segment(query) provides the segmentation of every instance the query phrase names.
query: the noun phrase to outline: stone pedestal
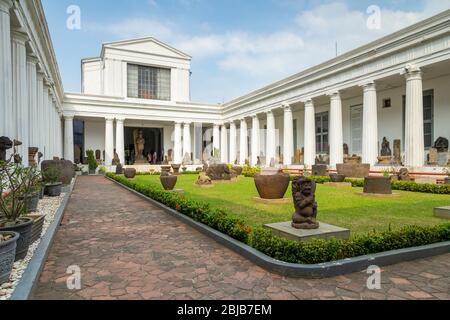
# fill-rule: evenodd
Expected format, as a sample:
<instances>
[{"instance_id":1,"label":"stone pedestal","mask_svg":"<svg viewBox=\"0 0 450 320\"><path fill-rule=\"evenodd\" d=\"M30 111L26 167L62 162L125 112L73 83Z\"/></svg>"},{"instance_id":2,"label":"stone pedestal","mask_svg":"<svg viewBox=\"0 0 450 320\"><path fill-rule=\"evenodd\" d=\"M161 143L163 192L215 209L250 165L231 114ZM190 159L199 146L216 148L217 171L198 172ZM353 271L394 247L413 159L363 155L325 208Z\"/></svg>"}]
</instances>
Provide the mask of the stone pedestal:
<instances>
[{"instance_id":1,"label":"stone pedestal","mask_svg":"<svg viewBox=\"0 0 450 320\"><path fill-rule=\"evenodd\" d=\"M272 230L273 234L290 240L299 241L309 241L315 239L328 239L333 238L342 239L346 239L350 238L350 230L343 228L323 223L320 223L319 229L308 230L296 229L292 227L292 221L287 222L268 224L263 227Z\"/></svg>"},{"instance_id":2,"label":"stone pedestal","mask_svg":"<svg viewBox=\"0 0 450 320\"><path fill-rule=\"evenodd\" d=\"M312 168L312 175L315 176L327 176L328 174L328 169L327 165L313 165Z\"/></svg>"},{"instance_id":3,"label":"stone pedestal","mask_svg":"<svg viewBox=\"0 0 450 320\"><path fill-rule=\"evenodd\" d=\"M450 206L446 207L444 207L436 208L434 210L434 215L436 218L440 218L450 220Z\"/></svg>"}]
</instances>

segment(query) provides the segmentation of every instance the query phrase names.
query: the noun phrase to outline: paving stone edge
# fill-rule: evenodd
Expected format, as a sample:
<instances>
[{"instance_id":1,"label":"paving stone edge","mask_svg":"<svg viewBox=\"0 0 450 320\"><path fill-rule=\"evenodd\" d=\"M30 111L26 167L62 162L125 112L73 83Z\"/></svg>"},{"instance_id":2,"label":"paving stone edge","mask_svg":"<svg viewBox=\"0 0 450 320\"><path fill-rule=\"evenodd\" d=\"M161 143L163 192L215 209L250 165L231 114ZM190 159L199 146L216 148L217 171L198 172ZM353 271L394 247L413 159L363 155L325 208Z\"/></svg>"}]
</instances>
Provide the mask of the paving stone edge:
<instances>
[{"instance_id":1,"label":"paving stone edge","mask_svg":"<svg viewBox=\"0 0 450 320\"><path fill-rule=\"evenodd\" d=\"M114 180L108 177L104 177L107 179L153 204L171 215L237 253L259 266L269 271L285 276L299 278L326 278L358 272L366 271L369 266L376 266L381 267L414 260L450 253L450 241L429 245L390 251L386 252L363 256L346 259L327 263L308 265L288 263L276 260L247 245L190 218Z\"/></svg>"}]
</instances>

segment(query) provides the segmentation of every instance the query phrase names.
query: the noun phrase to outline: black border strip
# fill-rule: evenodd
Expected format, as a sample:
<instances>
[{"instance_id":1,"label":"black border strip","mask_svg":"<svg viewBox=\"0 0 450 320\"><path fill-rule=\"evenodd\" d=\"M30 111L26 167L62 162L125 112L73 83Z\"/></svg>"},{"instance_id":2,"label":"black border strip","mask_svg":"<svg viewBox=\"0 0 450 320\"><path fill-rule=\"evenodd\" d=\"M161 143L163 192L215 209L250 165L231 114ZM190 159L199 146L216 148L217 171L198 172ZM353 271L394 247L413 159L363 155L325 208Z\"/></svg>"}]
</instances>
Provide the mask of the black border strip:
<instances>
[{"instance_id":1,"label":"black border strip","mask_svg":"<svg viewBox=\"0 0 450 320\"><path fill-rule=\"evenodd\" d=\"M124 185L113 179L106 177L109 180L129 191L144 199L204 234L212 238L219 243L234 251L259 266L269 271L285 276L299 278L324 278L364 271L370 266L375 265L379 267L395 264L408 261L450 253L450 241L423 246L390 251L381 253L357 257L327 263L308 265L288 263L276 260L247 245L203 224L196 221Z\"/></svg>"},{"instance_id":2,"label":"black border strip","mask_svg":"<svg viewBox=\"0 0 450 320\"><path fill-rule=\"evenodd\" d=\"M51 223L37 248L24 273L23 274L19 283L12 294L10 300L28 300L30 297L39 279L56 235L62 220L70 198L72 194L77 178L76 176L72 185L71 185L55 215L54 221Z\"/></svg>"}]
</instances>

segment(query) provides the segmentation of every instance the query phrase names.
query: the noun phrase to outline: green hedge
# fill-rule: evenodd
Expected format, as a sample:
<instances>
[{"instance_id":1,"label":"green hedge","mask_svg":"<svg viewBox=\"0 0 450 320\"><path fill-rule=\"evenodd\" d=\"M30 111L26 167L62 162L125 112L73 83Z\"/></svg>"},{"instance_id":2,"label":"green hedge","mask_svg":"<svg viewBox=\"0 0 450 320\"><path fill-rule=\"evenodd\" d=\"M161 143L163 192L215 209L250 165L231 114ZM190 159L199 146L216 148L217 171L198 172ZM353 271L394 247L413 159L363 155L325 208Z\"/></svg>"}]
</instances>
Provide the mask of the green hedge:
<instances>
[{"instance_id":1,"label":"green hedge","mask_svg":"<svg viewBox=\"0 0 450 320\"><path fill-rule=\"evenodd\" d=\"M267 255L278 260L293 263L310 264L323 263L370 254L437 243L446 241L450 241L450 223L432 227L409 226L395 231L373 232L366 235L354 237L348 240L339 240L335 239L325 240L315 240L308 242L298 242L274 236L271 231L261 228L254 230L239 219L229 217L225 211L221 209L211 208L209 204L190 200L181 195L164 191L160 185L155 183L143 184L109 172L107 176L171 208L219 231L237 240L247 244ZM319 182L324 179L318 178Z\"/></svg>"}]
</instances>

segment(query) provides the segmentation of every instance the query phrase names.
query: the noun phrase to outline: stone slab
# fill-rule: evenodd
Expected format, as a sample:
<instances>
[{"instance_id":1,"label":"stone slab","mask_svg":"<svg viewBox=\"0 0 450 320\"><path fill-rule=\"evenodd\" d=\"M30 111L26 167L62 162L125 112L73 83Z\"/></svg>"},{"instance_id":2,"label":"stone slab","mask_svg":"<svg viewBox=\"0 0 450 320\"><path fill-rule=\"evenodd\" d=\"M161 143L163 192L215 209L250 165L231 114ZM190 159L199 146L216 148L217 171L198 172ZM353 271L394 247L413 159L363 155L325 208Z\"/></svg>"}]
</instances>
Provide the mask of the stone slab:
<instances>
[{"instance_id":1,"label":"stone slab","mask_svg":"<svg viewBox=\"0 0 450 320\"><path fill-rule=\"evenodd\" d=\"M450 220L450 206L446 207L442 207L436 208L434 210L434 215L436 218L440 218Z\"/></svg>"},{"instance_id":2,"label":"stone slab","mask_svg":"<svg viewBox=\"0 0 450 320\"><path fill-rule=\"evenodd\" d=\"M365 197L370 197L387 198L394 198L399 197L402 195L399 193L385 194L369 193L359 192L354 194Z\"/></svg>"},{"instance_id":3,"label":"stone slab","mask_svg":"<svg viewBox=\"0 0 450 320\"><path fill-rule=\"evenodd\" d=\"M339 188L343 188L352 187L352 183L348 182L328 182L323 184L326 186L327 186Z\"/></svg>"},{"instance_id":4,"label":"stone slab","mask_svg":"<svg viewBox=\"0 0 450 320\"><path fill-rule=\"evenodd\" d=\"M260 203L269 204L293 204L293 200L292 198L274 199L265 199L258 197L254 197L253 200Z\"/></svg>"},{"instance_id":5,"label":"stone slab","mask_svg":"<svg viewBox=\"0 0 450 320\"><path fill-rule=\"evenodd\" d=\"M304 230L296 229L292 227L292 221L287 221L289 222L284 222L264 225L264 227L272 230L273 234L290 240L299 241L307 241L315 239L330 239L328 238L346 239L350 238L351 233L349 229L339 227L320 222L320 226L319 229L311 230Z\"/></svg>"}]
</instances>

